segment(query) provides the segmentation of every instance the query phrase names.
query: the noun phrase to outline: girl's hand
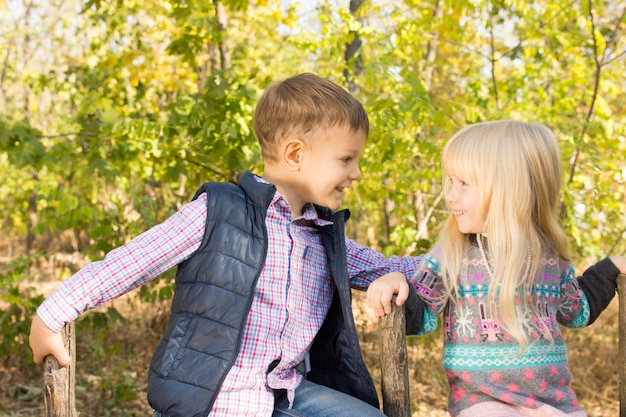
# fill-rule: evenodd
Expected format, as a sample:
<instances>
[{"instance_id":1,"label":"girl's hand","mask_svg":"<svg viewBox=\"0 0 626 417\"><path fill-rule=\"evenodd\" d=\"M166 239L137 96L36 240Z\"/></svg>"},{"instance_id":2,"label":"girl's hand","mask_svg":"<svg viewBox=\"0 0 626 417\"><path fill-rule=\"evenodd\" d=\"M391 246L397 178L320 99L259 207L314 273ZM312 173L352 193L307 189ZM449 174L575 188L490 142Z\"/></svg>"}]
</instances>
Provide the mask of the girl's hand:
<instances>
[{"instance_id":1,"label":"girl's hand","mask_svg":"<svg viewBox=\"0 0 626 417\"><path fill-rule=\"evenodd\" d=\"M406 302L409 294L409 286L405 275L399 272L391 272L380 277L371 283L367 290L367 298L374 310L375 316L379 318L391 313L391 302L394 294L397 294L396 305L401 306Z\"/></svg>"},{"instance_id":2,"label":"girl's hand","mask_svg":"<svg viewBox=\"0 0 626 417\"><path fill-rule=\"evenodd\" d=\"M622 256L611 256L610 259L616 266L620 271L621 274L626 274L626 258Z\"/></svg>"},{"instance_id":3,"label":"girl's hand","mask_svg":"<svg viewBox=\"0 0 626 417\"><path fill-rule=\"evenodd\" d=\"M69 352L65 349L61 333L57 333L50 329L37 314L33 318L31 326L29 341L30 346L33 352L33 356L35 364L42 364L46 356L50 354L54 355L60 365L64 367L70 364Z\"/></svg>"}]
</instances>

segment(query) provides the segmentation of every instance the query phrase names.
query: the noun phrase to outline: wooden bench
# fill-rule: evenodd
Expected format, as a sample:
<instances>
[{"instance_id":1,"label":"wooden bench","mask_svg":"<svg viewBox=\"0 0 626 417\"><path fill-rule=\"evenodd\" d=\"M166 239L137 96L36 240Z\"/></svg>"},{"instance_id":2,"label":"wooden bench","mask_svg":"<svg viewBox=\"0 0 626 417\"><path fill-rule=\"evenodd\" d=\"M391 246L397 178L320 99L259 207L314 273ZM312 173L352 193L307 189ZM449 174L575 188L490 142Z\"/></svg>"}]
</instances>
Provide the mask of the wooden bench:
<instances>
[{"instance_id":1,"label":"wooden bench","mask_svg":"<svg viewBox=\"0 0 626 417\"><path fill-rule=\"evenodd\" d=\"M404 307L397 308L394 301L392 313L379 319L380 339L380 362L382 378L381 384L383 412L390 417L412 417L410 402L407 348L406 344L405 319ZM44 389L45 417L77 417L74 392L75 380L75 350L74 327L70 324L64 328L64 338L72 362L66 367L61 367L54 357L48 356L45 361L44 372ZM619 275L617 281L617 289L619 301L619 356L620 378L619 396L620 402L620 417L626 417L626 358L626 275Z\"/></svg>"}]
</instances>

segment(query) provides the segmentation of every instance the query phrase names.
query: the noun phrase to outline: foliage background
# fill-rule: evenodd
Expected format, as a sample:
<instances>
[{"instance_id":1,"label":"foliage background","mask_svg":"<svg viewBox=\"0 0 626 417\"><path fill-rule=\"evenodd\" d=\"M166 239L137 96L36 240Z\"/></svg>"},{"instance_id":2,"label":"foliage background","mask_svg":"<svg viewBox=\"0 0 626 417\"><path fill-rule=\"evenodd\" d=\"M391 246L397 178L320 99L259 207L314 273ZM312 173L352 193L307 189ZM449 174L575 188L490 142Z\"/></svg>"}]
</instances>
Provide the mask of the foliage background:
<instances>
[{"instance_id":1,"label":"foliage background","mask_svg":"<svg viewBox=\"0 0 626 417\"><path fill-rule=\"evenodd\" d=\"M564 163L563 222L570 236L576 263L583 267L605 256L626 253L625 136L626 5L617 1L366 0L305 2L265 0L125 0L4 0L0 7L0 141L0 206L2 242L0 249L0 349L2 388L0 412L13 415L39 396L30 383L38 371L31 360L26 338L34 308L52 288L89 260L95 260L171 214L205 181L233 181L246 169L262 173L262 160L250 125L256 98L270 82L304 71L316 72L348 88L367 108L373 128L362 161L363 176L344 201L353 212L348 235L387 254L417 254L428 248L447 214L441 193L438 159L442 144L458 129L476 121L511 118L543 122L552 128L560 141ZM172 289L170 274L110 308L86 314L79 321L79 351L90 352L80 366L78 387L93 397L83 403L86 415L134 415L134 402L145 408L142 370L161 331ZM598 322L585 333L572 333L574 349L588 337L615 349L615 322L607 323L597 335ZM436 338L411 341L415 358L435 350ZM444 409L442 379L423 385L439 396L428 403ZM585 401L615 404L615 390L598 395L580 394ZM363 342L370 357L372 326L363 318ZM610 366L609 362L582 362L588 371Z\"/></svg>"}]
</instances>

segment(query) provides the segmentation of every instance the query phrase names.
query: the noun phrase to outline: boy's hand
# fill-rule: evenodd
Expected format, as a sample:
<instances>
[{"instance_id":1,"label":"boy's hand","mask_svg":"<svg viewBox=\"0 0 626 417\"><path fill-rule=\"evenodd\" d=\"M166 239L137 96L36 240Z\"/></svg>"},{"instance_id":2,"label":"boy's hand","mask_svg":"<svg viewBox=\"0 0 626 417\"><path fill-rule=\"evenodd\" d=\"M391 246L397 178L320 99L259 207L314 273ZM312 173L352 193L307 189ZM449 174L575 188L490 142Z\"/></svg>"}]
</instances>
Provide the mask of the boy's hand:
<instances>
[{"instance_id":1,"label":"boy's hand","mask_svg":"<svg viewBox=\"0 0 626 417\"><path fill-rule=\"evenodd\" d=\"M46 356L50 354L54 355L61 366L66 367L70 362L70 357L64 345L61 333L57 333L50 329L37 314L33 318L30 332L29 343L33 353L34 362L38 364L42 364Z\"/></svg>"},{"instance_id":2,"label":"boy's hand","mask_svg":"<svg viewBox=\"0 0 626 417\"><path fill-rule=\"evenodd\" d=\"M391 272L380 277L371 283L367 290L367 297L374 310L375 316L379 318L391 313L391 301L394 294L397 294L396 303L399 306L403 305L407 300L409 293L409 287L405 275L399 272Z\"/></svg>"}]
</instances>

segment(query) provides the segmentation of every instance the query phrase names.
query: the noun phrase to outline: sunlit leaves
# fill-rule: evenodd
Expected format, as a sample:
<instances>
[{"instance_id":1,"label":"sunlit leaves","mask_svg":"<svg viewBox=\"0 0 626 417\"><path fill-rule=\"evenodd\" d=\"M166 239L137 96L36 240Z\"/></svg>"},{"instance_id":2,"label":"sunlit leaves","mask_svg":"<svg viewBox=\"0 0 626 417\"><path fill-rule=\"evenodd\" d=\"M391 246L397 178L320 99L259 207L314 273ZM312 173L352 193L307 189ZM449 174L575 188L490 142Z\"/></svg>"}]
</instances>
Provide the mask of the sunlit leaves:
<instances>
[{"instance_id":1,"label":"sunlit leaves","mask_svg":"<svg viewBox=\"0 0 626 417\"><path fill-rule=\"evenodd\" d=\"M88 2L33 3L38 13L20 20L18 12L2 22L13 31L5 34L12 49L0 44L0 56L7 57L0 130L1 166L9 172L8 182L20 192L1 191L5 226L21 234L27 226L29 201L36 195L39 231L72 228L88 233L101 251L171 214L204 180L234 180L244 170L262 171L260 153L251 128L255 100L270 82L302 71L314 71L350 89L368 109L372 131L361 161L363 176L343 202L354 210L348 232L367 244L400 252L413 239L431 243L447 213L441 194L439 149L458 128L475 121L513 118L547 123L558 136L563 156L565 183L563 219L579 256L624 251L626 169L620 156L625 154L624 5L609 1L581 2L517 1L504 2L435 0L367 1L353 14L344 1L299 2L224 0L228 25L221 29L216 19L216 2L168 0L120 1L93 0ZM216 45L223 40L230 51L231 67L220 68ZM362 42L356 54L347 62L346 47L357 34ZM421 250L429 245L421 244L411 250Z\"/></svg>"}]
</instances>

